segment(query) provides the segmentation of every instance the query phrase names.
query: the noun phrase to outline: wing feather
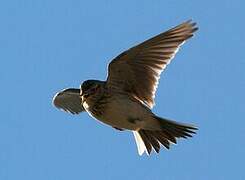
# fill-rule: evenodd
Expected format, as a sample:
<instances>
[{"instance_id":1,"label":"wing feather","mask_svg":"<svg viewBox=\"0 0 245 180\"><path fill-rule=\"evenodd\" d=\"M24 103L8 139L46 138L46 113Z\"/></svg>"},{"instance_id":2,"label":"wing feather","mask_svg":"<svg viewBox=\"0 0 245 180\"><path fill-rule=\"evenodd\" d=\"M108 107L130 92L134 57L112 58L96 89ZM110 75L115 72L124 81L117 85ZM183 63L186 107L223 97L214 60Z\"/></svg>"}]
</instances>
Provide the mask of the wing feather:
<instances>
[{"instance_id":1,"label":"wing feather","mask_svg":"<svg viewBox=\"0 0 245 180\"><path fill-rule=\"evenodd\" d=\"M67 112L74 114L78 114L81 112L85 111L85 110L81 103L80 93L80 89L76 89L70 88L68 89L66 89L60 92L59 92L54 96L53 101L54 106Z\"/></svg>"},{"instance_id":2,"label":"wing feather","mask_svg":"<svg viewBox=\"0 0 245 180\"><path fill-rule=\"evenodd\" d=\"M193 33L197 30L196 23L189 21L183 23L144 42L122 53L114 59L112 61L109 65L108 70L107 86L115 91L126 92L135 96L146 105L151 108L154 106L154 98L161 72L165 69L177 52L180 46L188 39L193 36Z\"/></svg>"}]
</instances>

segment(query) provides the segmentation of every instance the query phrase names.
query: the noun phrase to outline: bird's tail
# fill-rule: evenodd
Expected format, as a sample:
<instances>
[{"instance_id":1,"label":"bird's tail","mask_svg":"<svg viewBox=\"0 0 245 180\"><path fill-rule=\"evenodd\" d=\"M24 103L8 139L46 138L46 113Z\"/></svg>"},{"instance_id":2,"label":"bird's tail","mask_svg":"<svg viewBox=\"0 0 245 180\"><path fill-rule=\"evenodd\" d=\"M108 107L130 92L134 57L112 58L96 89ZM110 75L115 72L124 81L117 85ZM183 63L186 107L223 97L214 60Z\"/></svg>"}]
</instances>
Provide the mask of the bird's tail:
<instances>
[{"instance_id":1,"label":"bird's tail","mask_svg":"<svg viewBox=\"0 0 245 180\"><path fill-rule=\"evenodd\" d=\"M185 138L192 137L192 134L195 134L195 130L197 130L197 128L191 125L184 124L169 120L165 119L156 116L154 117L158 122L161 130L151 130L141 129L133 132L138 149L139 154L142 155L145 151L149 156L150 152L151 154L152 148L156 151L155 152L159 153L161 145L168 149L170 148L170 143L174 143L175 144L177 143L176 138Z\"/></svg>"}]
</instances>

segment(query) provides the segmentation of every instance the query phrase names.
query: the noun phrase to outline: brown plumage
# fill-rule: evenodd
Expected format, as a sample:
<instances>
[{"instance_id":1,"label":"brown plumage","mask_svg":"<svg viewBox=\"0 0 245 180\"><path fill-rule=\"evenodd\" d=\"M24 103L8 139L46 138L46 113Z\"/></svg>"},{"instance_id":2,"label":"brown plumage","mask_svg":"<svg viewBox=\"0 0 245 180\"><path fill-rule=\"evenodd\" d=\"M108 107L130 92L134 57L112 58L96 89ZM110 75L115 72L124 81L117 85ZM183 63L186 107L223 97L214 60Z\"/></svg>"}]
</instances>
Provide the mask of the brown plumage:
<instances>
[{"instance_id":1,"label":"brown plumage","mask_svg":"<svg viewBox=\"0 0 245 180\"><path fill-rule=\"evenodd\" d=\"M160 76L161 72L165 69L167 64L169 64L181 45L188 39L193 36L193 33L197 30L196 23L192 23L191 21L186 21L188 22L183 23L178 26L156 36L124 52L117 57L110 63L109 68L109 74L107 80L107 85L111 88L119 90L123 90L132 94L136 96L151 108L154 106L154 102L155 94Z\"/></svg>"},{"instance_id":2,"label":"brown plumage","mask_svg":"<svg viewBox=\"0 0 245 180\"><path fill-rule=\"evenodd\" d=\"M186 40L190 38L197 29L196 24L190 21L187 21L146 41L127 50L112 60L108 67L108 76L106 81L90 80L84 81L79 89L67 89L59 93L54 97L53 102L56 107L72 113L77 114L85 110L93 117L104 123L113 127L119 130L131 130L134 135L138 149L140 156L145 152L150 155L153 148L158 154L162 145L169 150L171 143L177 143L177 138L186 138L191 137L197 129L193 126L180 123L156 116L151 110L155 104L154 100L156 91L161 73L171 61L180 47Z\"/></svg>"},{"instance_id":3,"label":"brown plumage","mask_svg":"<svg viewBox=\"0 0 245 180\"><path fill-rule=\"evenodd\" d=\"M162 130L154 131L147 130L141 129L137 131L140 135L143 141L146 146L147 153L150 154L152 150L152 147L155 151L155 152L159 153L160 148L160 144L161 145L168 149L170 148L170 144L172 143L176 144L177 143L176 138L181 138L179 137L185 138L192 137L191 133L192 134L195 134L195 130L197 130L197 128L190 125L185 124L181 124L173 121L156 117L156 118L159 122L161 124Z\"/></svg>"}]
</instances>

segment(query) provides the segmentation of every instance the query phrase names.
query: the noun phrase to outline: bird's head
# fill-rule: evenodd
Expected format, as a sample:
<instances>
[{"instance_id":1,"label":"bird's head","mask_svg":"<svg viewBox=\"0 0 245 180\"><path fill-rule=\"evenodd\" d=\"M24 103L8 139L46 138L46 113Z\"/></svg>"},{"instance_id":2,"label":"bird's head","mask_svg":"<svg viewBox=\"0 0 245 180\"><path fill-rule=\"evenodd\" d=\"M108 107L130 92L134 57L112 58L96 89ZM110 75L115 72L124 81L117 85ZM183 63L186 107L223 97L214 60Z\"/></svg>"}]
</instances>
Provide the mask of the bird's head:
<instances>
[{"instance_id":1,"label":"bird's head","mask_svg":"<svg viewBox=\"0 0 245 180\"><path fill-rule=\"evenodd\" d=\"M90 96L93 95L99 91L97 90L101 90L100 89L104 84L105 82L97 80L87 80L83 82L80 87L80 96L85 99L86 99Z\"/></svg>"}]
</instances>

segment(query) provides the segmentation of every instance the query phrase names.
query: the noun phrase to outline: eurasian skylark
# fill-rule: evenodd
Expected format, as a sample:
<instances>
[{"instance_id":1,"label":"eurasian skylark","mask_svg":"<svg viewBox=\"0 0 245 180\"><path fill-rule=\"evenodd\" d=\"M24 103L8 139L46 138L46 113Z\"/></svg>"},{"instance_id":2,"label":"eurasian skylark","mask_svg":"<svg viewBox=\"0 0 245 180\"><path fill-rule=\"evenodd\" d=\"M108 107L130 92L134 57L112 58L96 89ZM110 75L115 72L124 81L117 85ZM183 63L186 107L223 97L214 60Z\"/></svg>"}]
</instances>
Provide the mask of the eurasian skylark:
<instances>
[{"instance_id":1,"label":"eurasian skylark","mask_svg":"<svg viewBox=\"0 0 245 180\"><path fill-rule=\"evenodd\" d=\"M154 105L154 98L161 72L165 69L180 47L186 40L192 37L194 32L198 29L195 22L187 21L142 43L127 50L112 60L108 68L108 76L106 81L90 80L84 81L79 89L70 88L62 91L56 94L53 99L53 104L58 108L73 114L78 114L81 112L86 111L93 117L98 120L119 130L129 130L133 132L138 149L140 156L145 152L149 155L153 148L155 152L159 153L161 145L169 149L171 143L176 143L176 138L184 138L191 137L197 128L191 125L184 124L156 116L151 110Z\"/></svg>"}]
</instances>

